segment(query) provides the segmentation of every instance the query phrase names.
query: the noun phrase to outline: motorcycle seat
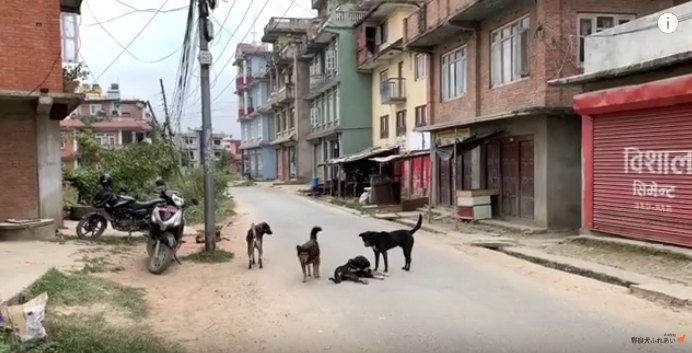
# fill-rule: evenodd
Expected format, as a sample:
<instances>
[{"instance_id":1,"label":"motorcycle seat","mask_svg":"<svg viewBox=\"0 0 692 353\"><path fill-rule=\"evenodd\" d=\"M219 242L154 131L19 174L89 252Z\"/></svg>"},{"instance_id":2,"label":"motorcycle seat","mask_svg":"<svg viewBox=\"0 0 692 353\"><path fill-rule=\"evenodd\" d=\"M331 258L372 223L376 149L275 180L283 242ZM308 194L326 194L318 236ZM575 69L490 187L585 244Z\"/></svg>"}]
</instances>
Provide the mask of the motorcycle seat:
<instances>
[{"instance_id":1,"label":"motorcycle seat","mask_svg":"<svg viewBox=\"0 0 692 353\"><path fill-rule=\"evenodd\" d=\"M137 201L130 205L131 208L136 209L141 209L152 208L157 204L163 202L163 200L159 199L153 199L155 200L143 201Z\"/></svg>"}]
</instances>

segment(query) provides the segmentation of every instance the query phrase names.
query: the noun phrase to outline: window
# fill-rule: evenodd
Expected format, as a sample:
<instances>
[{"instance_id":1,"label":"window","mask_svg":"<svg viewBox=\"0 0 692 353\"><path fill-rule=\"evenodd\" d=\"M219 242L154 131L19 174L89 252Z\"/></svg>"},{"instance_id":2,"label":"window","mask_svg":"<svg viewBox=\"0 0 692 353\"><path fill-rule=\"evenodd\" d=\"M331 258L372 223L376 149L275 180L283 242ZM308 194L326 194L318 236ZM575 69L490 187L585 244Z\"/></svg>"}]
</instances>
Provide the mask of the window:
<instances>
[{"instance_id":1,"label":"window","mask_svg":"<svg viewBox=\"0 0 692 353\"><path fill-rule=\"evenodd\" d=\"M116 138L115 134L111 133L100 133L95 135L96 139L98 139L101 145L106 146L115 146L116 144Z\"/></svg>"},{"instance_id":2,"label":"window","mask_svg":"<svg viewBox=\"0 0 692 353\"><path fill-rule=\"evenodd\" d=\"M386 20L385 21L378 25L377 30L376 40L376 44L381 47L381 45L387 43L388 39L388 32L387 28L388 24Z\"/></svg>"},{"instance_id":3,"label":"window","mask_svg":"<svg viewBox=\"0 0 692 353\"><path fill-rule=\"evenodd\" d=\"M184 140L186 145L190 145L194 144L194 138L190 137L185 137Z\"/></svg>"},{"instance_id":4,"label":"window","mask_svg":"<svg viewBox=\"0 0 692 353\"><path fill-rule=\"evenodd\" d=\"M466 48L462 47L444 55L441 58L442 63L441 68L441 97L443 101L446 101L460 97L466 92L466 68L467 64L466 57Z\"/></svg>"},{"instance_id":5,"label":"window","mask_svg":"<svg viewBox=\"0 0 692 353\"><path fill-rule=\"evenodd\" d=\"M618 25L623 24L635 19L635 15L629 14L578 14L578 35L579 39L578 62L580 66L583 64L585 56L584 44L585 40L585 36L587 36Z\"/></svg>"},{"instance_id":6,"label":"window","mask_svg":"<svg viewBox=\"0 0 692 353\"><path fill-rule=\"evenodd\" d=\"M336 76L337 65L336 60L336 42L332 42L326 50L325 55L325 72L328 77L332 77Z\"/></svg>"},{"instance_id":7,"label":"window","mask_svg":"<svg viewBox=\"0 0 692 353\"><path fill-rule=\"evenodd\" d=\"M187 150L186 152L189 160L194 161L196 160L196 153L195 155L194 150Z\"/></svg>"},{"instance_id":8,"label":"window","mask_svg":"<svg viewBox=\"0 0 692 353\"><path fill-rule=\"evenodd\" d=\"M426 126L427 124L427 107L426 105L422 105L415 108L415 126L418 127Z\"/></svg>"},{"instance_id":9,"label":"window","mask_svg":"<svg viewBox=\"0 0 692 353\"><path fill-rule=\"evenodd\" d=\"M295 112L295 107L291 107L290 111L288 127L289 127L289 129L293 128L295 125L295 117L296 119Z\"/></svg>"},{"instance_id":10,"label":"window","mask_svg":"<svg viewBox=\"0 0 692 353\"><path fill-rule=\"evenodd\" d=\"M103 110L102 109L102 105L100 104L91 104L90 103L89 108L90 115L97 115L99 111Z\"/></svg>"},{"instance_id":11,"label":"window","mask_svg":"<svg viewBox=\"0 0 692 353\"><path fill-rule=\"evenodd\" d=\"M390 97L391 96L390 87L387 83L388 77L388 70L386 69L382 71L381 71L379 75L380 79L380 94L382 99L386 99Z\"/></svg>"},{"instance_id":12,"label":"window","mask_svg":"<svg viewBox=\"0 0 692 353\"><path fill-rule=\"evenodd\" d=\"M513 22L491 33L491 82L493 87L515 81L528 76L529 72L528 53L528 41L529 19L530 18L526 17Z\"/></svg>"},{"instance_id":13,"label":"window","mask_svg":"<svg viewBox=\"0 0 692 353\"><path fill-rule=\"evenodd\" d=\"M384 139L389 137L389 117L390 116L386 115L380 117L380 138Z\"/></svg>"},{"instance_id":14,"label":"window","mask_svg":"<svg viewBox=\"0 0 692 353\"><path fill-rule=\"evenodd\" d=\"M62 59L63 63L77 63L79 60L78 56L79 40L79 27L77 17L77 15L73 13L61 13L61 31L62 53Z\"/></svg>"},{"instance_id":15,"label":"window","mask_svg":"<svg viewBox=\"0 0 692 353\"><path fill-rule=\"evenodd\" d=\"M262 119L257 119L257 134L256 138L259 139L261 139L262 138L264 134L263 135Z\"/></svg>"},{"instance_id":16,"label":"window","mask_svg":"<svg viewBox=\"0 0 692 353\"><path fill-rule=\"evenodd\" d=\"M69 133L61 132L61 149L65 148L67 140Z\"/></svg>"},{"instance_id":17,"label":"window","mask_svg":"<svg viewBox=\"0 0 692 353\"><path fill-rule=\"evenodd\" d=\"M402 136L406 134L406 110L403 110L396 113L396 135L398 136Z\"/></svg>"},{"instance_id":18,"label":"window","mask_svg":"<svg viewBox=\"0 0 692 353\"><path fill-rule=\"evenodd\" d=\"M221 144L221 139L214 139L214 142L213 142L215 146L220 146Z\"/></svg>"},{"instance_id":19,"label":"window","mask_svg":"<svg viewBox=\"0 0 692 353\"><path fill-rule=\"evenodd\" d=\"M335 121L338 126L339 123L340 114L339 99L339 91L338 87L336 87L334 92L335 96Z\"/></svg>"},{"instance_id":20,"label":"window","mask_svg":"<svg viewBox=\"0 0 692 353\"><path fill-rule=\"evenodd\" d=\"M217 160L221 158L221 152L219 151L214 151L214 156L216 160Z\"/></svg>"},{"instance_id":21,"label":"window","mask_svg":"<svg viewBox=\"0 0 692 353\"><path fill-rule=\"evenodd\" d=\"M424 54L419 53L415 55L414 60L415 64L414 71L414 76L416 82L425 78L427 73L427 56Z\"/></svg>"}]
</instances>

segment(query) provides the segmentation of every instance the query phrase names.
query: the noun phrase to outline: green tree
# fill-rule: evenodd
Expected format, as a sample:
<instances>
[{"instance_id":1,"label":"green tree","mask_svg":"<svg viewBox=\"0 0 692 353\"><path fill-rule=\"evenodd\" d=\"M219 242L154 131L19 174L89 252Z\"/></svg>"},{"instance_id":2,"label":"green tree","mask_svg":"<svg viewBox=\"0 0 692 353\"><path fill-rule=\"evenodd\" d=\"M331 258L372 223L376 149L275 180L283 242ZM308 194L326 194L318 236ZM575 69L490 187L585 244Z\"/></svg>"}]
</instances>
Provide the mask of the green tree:
<instances>
[{"instance_id":1,"label":"green tree","mask_svg":"<svg viewBox=\"0 0 692 353\"><path fill-rule=\"evenodd\" d=\"M216 165L217 169L221 171L230 172L230 168L233 162L234 158L233 154L229 151L225 150L221 152L221 155L219 159L216 163Z\"/></svg>"}]
</instances>

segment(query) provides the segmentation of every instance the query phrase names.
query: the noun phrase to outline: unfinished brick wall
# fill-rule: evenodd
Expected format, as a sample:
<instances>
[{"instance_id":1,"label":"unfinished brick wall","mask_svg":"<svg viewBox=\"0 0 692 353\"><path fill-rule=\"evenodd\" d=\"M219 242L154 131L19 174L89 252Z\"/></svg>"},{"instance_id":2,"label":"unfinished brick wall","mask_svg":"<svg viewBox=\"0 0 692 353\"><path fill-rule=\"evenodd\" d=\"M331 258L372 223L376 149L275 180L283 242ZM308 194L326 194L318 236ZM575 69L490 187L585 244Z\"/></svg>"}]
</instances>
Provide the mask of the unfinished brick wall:
<instances>
[{"instance_id":1,"label":"unfinished brick wall","mask_svg":"<svg viewBox=\"0 0 692 353\"><path fill-rule=\"evenodd\" d=\"M38 199L38 186L36 132L36 122L31 104L25 103L16 103L10 104L6 103L0 106L0 150L0 181L3 181L2 202L0 202L0 222L10 218L22 219L38 217L39 206Z\"/></svg>"},{"instance_id":2,"label":"unfinished brick wall","mask_svg":"<svg viewBox=\"0 0 692 353\"><path fill-rule=\"evenodd\" d=\"M29 2L22 0L1 0L0 8L0 54L0 90L30 91L37 88L47 88L53 92L63 92L61 49L60 14L60 0L33 0Z\"/></svg>"}]
</instances>

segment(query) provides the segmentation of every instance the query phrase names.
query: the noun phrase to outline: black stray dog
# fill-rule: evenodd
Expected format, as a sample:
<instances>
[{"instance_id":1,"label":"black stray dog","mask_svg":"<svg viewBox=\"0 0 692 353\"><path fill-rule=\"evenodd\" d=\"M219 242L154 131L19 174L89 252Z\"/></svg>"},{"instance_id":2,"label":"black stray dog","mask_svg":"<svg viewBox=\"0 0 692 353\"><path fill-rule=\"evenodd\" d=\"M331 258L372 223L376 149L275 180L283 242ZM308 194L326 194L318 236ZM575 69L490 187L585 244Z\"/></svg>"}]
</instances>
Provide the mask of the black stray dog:
<instances>
[{"instance_id":1,"label":"black stray dog","mask_svg":"<svg viewBox=\"0 0 692 353\"><path fill-rule=\"evenodd\" d=\"M247 252L249 264L248 265L248 269L251 269L253 264L255 264L255 248L258 252L258 257L259 269L263 268L262 256L263 252L263 236L266 234L270 235L273 234L269 225L265 222L262 222L256 225L253 223L248 231L246 236L247 248Z\"/></svg>"},{"instance_id":2,"label":"black stray dog","mask_svg":"<svg viewBox=\"0 0 692 353\"><path fill-rule=\"evenodd\" d=\"M364 284L368 284L368 281L362 278L371 278L383 280L384 276L374 273L367 258L363 256L358 256L348 260L346 264L340 266L335 269L334 276L328 279L337 284L341 283L343 281L351 281Z\"/></svg>"},{"instance_id":3,"label":"black stray dog","mask_svg":"<svg viewBox=\"0 0 692 353\"><path fill-rule=\"evenodd\" d=\"M415 226L410 230L406 230L402 229L389 232L380 232L370 231L359 234L365 246L373 249L375 256L375 266L374 270L377 271L379 264L379 255L382 254L384 261L384 274L388 274L388 260L387 251L397 246L403 249L405 260L405 264L402 269L406 271L410 271L411 257L411 253L414 243L413 234L422 226L422 214L419 214L418 220Z\"/></svg>"},{"instance_id":4,"label":"black stray dog","mask_svg":"<svg viewBox=\"0 0 692 353\"><path fill-rule=\"evenodd\" d=\"M300 262L303 274L303 283L307 282L307 277L311 276L310 266L312 265L312 270L315 279L320 278L319 270L320 262L320 252L319 245L317 241L317 235L322 229L317 226L312 228L309 241L296 247L298 258Z\"/></svg>"}]
</instances>

